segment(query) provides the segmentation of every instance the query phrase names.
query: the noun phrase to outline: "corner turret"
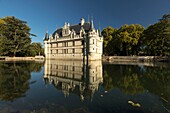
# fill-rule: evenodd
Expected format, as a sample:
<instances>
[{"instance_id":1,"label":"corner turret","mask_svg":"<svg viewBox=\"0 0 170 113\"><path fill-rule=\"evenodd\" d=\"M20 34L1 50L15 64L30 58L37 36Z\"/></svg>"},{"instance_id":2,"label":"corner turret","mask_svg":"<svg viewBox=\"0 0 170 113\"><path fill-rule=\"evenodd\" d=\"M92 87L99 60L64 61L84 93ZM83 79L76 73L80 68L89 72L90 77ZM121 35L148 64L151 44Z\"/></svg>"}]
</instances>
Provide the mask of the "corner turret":
<instances>
[{"instance_id":1,"label":"corner turret","mask_svg":"<svg viewBox=\"0 0 170 113\"><path fill-rule=\"evenodd\" d=\"M49 37L48 30L45 35L44 41L48 41L49 39Z\"/></svg>"},{"instance_id":2,"label":"corner turret","mask_svg":"<svg viewBox=\"0 0 170 113\"><path fill-rule=\"evenodd\" d=\"M48 30L45 35L44 42L44 51L45 57L47 57L49 49L48 45L49 37Z\"/></svg>"}]
</instances>

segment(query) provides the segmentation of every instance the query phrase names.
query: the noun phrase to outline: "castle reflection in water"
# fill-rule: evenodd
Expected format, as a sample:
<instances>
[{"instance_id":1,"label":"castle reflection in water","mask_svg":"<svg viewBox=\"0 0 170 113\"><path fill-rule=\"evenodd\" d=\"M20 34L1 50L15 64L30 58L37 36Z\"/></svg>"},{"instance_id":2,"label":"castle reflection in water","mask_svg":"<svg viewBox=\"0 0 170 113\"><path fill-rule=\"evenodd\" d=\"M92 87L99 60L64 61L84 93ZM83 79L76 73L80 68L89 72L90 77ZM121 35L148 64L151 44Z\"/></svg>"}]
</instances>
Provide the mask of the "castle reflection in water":
<instances>
[{"instance_id":1,"label":"castle reflection in water","mask_svg":"<svg viewBox=\"0 0 170 113\"><path fill-rule=\"evenodd\" d=\"M44 70L44 78L45 84L53 84L57 89L62 90L63 93L65 97L69 96L69 93L75 93L80 96L80 98L82 101L87 98L93 99L93 94L94 96L95 91L97 91L100 84L103 83L102 70L102 62L100 61L89 61L85 62L81 61L67 61L51 60L47 60L45 61Z\"/></svg>"}]
</instances>

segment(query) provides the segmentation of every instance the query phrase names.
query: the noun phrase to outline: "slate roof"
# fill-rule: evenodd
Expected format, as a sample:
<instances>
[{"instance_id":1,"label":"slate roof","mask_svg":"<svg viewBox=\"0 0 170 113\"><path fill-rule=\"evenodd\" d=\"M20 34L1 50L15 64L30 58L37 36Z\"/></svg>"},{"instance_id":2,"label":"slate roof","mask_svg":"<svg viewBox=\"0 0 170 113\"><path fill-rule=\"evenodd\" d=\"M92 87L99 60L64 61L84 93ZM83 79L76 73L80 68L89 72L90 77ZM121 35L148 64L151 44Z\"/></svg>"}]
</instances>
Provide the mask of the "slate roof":
<instances>
[{"instance_id":1,"label":"slate roof","mask_svg":"<svg viewBox=\"0 0 170 113\"><path fill-rule=\"evenodd\" d=\"M70 30L72 31L72 29L77 33L75 34L80 34L80 30L82 26L83 27L86 33L90 31L90 27L91 27L89 22L84 23L81 27L81 24L77 24L77 25L70 26ZM57 29L53 34L53 38L57 32L60 38L61 36L62 38L62 28Z\"/></svg>"}]
</instances>

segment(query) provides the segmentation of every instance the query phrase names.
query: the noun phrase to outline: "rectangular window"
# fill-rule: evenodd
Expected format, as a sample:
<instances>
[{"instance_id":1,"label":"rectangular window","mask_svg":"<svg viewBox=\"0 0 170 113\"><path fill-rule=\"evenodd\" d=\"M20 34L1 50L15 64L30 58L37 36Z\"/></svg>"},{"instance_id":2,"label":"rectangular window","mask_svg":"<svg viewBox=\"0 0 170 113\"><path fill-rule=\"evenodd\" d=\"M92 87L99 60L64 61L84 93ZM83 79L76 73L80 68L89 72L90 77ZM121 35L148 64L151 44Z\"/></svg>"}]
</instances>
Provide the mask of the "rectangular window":
<instances>
[{"instance_id":1,"label":"rectangular window","mask_svg":"<svg viewBox=\"0 0 170 113\"><path fill-rule=\"evenodd\" d=\"M72 49L73 52L71 53L75 53L75 49Z\"/></svg>"},{"instance_id":2,"label":"rectangular window","mask_svg":"<svg viewBox=\"0 0 170 113\"><path fill-rule=\"evenodd\" d=\"M75 46L75 41L73 41L73 46Z\"/></svg>"},{"instance_id":3,"label":"rectangular window","mask_svg":"<svg viewBox=\"0 0 170 113\"><path fill-rule=\"evenodd\" d=\"M64 70L66 70L66 65L64 65Z\"/></svg>"},{"instance_id":4,"label":"rectangular window","mask_svg":"<svg viewBox=\"0 0 170 113\"><path fill-rule=\"evenodd\" d=\"M52 47L56 48L54 47L57 47L57 43L53 43L52 46Z\"/></svg>"},{"instance_id":5,"label":"rectangular window","mask_svg":"<svg viewBox=\"0 0 170 113\"><path fill-rule=\"evenodd\" d=\"M82 45L84 45L84 40L82 40Z\"/></svg>"},{"instance_id":6,"label":"rectangular window","mask_svg":"<svg viewBox=\"0 0 170 113\"><path fill-rule=\"evenodd\" d=\"M63 44L63 47L66 47L66 42L61 43Z\"/></svg>"},{"instance_id":7,"label":"rectangular window","mask_svg":"<svg viewBox=\"0 0 170 113\"><path fill-rule=\"evenodd\" d=\"M64 49L63 52L63 54L66 54L66 49Z\"/></svg>"},{"instance_id":8,"label":"rectangular window","mask_svg":"<svg viewBox=\"0 0 170 113\"><path fill-rule=\"evenodd\" d=\"M82 48L82 53L84 53L84 48Z\"/></svg>"},{"instance_id":9,"label":"rectangular window","mask_svg":"<svg viewBox=\"0 0 170 113\"><path fill-rule=\"evenodd\" d=\"M75 78L75 74L74 73L72 74L73 78Z\"/></svg>"},{"instance_id":10,"label":"rectangular window","mask_svg":"<svg viewBox=\"0 0 170 113\"><path fill-rule=\"evenodd\" d=\"M58 43L58 47L62 47L62 43Z\"/></svg>"}]
</instances>

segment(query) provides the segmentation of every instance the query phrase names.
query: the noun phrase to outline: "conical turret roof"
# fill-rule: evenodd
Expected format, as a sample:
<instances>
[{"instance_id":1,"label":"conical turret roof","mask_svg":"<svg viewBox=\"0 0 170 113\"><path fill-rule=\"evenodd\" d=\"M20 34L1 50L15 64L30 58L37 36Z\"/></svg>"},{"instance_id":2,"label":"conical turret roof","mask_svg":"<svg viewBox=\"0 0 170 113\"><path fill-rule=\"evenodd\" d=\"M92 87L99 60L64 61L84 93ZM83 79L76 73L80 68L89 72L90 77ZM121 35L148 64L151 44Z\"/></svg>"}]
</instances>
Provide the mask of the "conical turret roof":
<instances>
[{"instance_id":1,"label":"conical turret roof","mask_svg":"<svg viewBox=\"0 0 170 113\"><path fill-rule=\"evenodd\" d=\"M45 35L44 41L47 41L49 39L49 35L47 31Z\"/></svg>"}]
</instances>

